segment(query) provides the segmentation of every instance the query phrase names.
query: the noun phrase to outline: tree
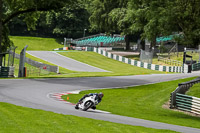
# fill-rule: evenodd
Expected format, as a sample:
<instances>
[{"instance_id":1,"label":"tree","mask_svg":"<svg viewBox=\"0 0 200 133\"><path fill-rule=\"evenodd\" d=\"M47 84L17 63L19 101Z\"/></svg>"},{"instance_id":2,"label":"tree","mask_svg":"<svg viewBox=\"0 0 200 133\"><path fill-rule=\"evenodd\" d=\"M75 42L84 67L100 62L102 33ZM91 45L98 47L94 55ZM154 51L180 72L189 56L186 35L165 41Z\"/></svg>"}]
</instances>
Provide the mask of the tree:
<instances>
[{"instance_id":1,"label":"tree","mask_svg":"<svg viewBox=\"0 0 200 133\"><path fill-rule=\"evenodd\" d=\"M1 53L6 50L6 48L10 46L11 43L10 42L8 36L8 32L7 23L12 19L15 17L22 15L24 15L24 20L26 23L29 29L34 29L36 24L37 19L39 18L39 14L38 13L39 11L43 11L56 10L61 8L67 4L74 4L72 3L77 1L73 0L50 0L46 1L42 0L0 0L0 53ZM0 66L2 66L2 58L0 55Z\"/></svg>"},{"instance_id":2,"label":"tree","mask_svg":"<svg viewBox=\"0 0 200 133\"><path fill-rule=\"evenodd\" d=\"M134 33L139 33L142 41L143 46L144 44L145 39L148 39L151 43L151 47L155 46L156 44L156 38L160 33L159 21L161 16L160 15L160 9L162 9L161 5L162 6L165 5L165 1L147 0L130 0L128 4L128 9L126 19L131 22L129 29L130 30ZM143 47L144 49L144 46Z\"/></svg>"},{"instance_id":3,"label":"tree","mask_svg":"<svg viewBox=\"0 0 200 133\"><path fill-rule=\"evenodd\" d=\"M200 0L193 0L185 1L181 0L177 0L174 2L170 1L168 5L169 5L169 7L173 13L174 18L176 18L176 20L173 20L177 22L176 26L177 26L179 30L182 34L181 38L179 38L179 42L187 46L194 47L198 46L200 43L200 9L199 4L200 6ZM169 18L171 17L169 16L168 16Z\"/></svg>"},{"instance_id":4,"label":"tree","mask_svg":"<svg viewBox=\"0 0 200 133\"><path fill-rule=\"evenodd\" d=\"M57 35L58 36L62 36L74 38L81 37L83 36L83 31L84 29L88 29L89 25L89 20L88 22L89 14L85 8L84 2L80 1L71 6L68 6L64 7L58 12L53 11L46 14L47 20L47 25L51 26L53 34Z\"/></svg>"},{"instance_id":5,"label":"tree","mask_svg":"<svg viewBox=\"0 0 200 133\"><path fill-rule=\"evenodd\" d=\"M155 46L156 42L156 37L170 35L176 33L182 33L182 36L175 38L178 42L187 46L191 46L194 47L199 44L200 44L200 10L199 3L200 5L200 0L167 0L163 1L153 0L130 0L128 4L127 19L132 20L133 20L131 24L130 29L134 32L141 32L141 36L143 39L147 39L151 41L152 46Z\"/></svg>"},{"instance_id":6,"label":"tree","mask_svg":"<svg viewBox=\"0 0 200 133\"><path fill-rule=\"evenodd\" d=\"M127 6L128 0L94 0L91 5L91 8L93 9L90 9L91 13L91 15L89 19L90 21L92 31L93 30L109 33L109 34L118 33L125 35L126 47L127 50L129 50L129 34L131 33L127 28L129 24L128 21L125 20L125 16L127 11Z\"/></svg>"},{"instance_id":7,"label":"tree","mask_svg":"<svg viewBox=\"0 0 200 133\"><path fill-rule=\"evenodd\" d=\"M54 36L61 38L61 37L74 38L78 38L83 37L83 29L88 29L89 27L89 20L88 22L89 15L88 11L86 9L86 5L80 0L77 1L77 2L72 5L67 5L62 8L58 11L53 11L41 12L38 20L36 25L36 29L32 30L27 30L25 21L23 23L24 18L23 16L12 19L9 23L10 34L13 35L23 36L26 35L31 36L50 37L56 37Z\"/></svg>"}]
</instances>

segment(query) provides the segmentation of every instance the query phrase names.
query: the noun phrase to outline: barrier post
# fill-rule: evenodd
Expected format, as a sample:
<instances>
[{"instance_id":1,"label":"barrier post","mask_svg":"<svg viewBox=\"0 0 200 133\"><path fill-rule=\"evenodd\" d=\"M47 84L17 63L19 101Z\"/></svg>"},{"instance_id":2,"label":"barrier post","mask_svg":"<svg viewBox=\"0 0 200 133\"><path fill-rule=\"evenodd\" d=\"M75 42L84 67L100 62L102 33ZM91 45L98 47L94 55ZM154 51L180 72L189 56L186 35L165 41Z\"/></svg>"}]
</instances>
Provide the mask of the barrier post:
<instances>
[{"instance_id":1,"label":"barrier post","mask_svg":"<svg viewBox=\"0 0 200 133\"><path fill-rule=\"evenodd\" d=\"M24 77L27 77L27 69L28 68L24 67Z\"/></svg>"},{"instance_id":2,"label":"barrier post","mask_svg":"<svg viewBox=\"0 0 200 133\"><path fill-rule=\"evenodd\" d=\"M23 48L20 54L20 58L19 69L18 77L24 77L24 72L25 58L26 50L28 46L27 44L24 48L24 50Z\"/></svg>"}]
</instances>

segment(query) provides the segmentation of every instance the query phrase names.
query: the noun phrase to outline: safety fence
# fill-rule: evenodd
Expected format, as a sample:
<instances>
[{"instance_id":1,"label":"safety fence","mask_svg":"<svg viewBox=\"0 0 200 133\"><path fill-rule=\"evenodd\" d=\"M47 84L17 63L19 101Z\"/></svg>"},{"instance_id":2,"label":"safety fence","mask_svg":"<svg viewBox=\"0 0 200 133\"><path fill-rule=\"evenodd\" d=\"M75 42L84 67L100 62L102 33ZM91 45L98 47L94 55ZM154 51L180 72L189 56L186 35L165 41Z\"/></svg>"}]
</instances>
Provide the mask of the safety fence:
<instances>
[{"instance_id":1,"label":"safety fence","mask_svg":"<svg viewBox=\"0 0 200 133\"><path fill-rule=\"evenodd\" d=\"M102 55L115 60L119 61L135 66L144 68L148 69L161 71L168 72L175 72L179 73L188 72L188 70L187 65L179 66L166 66L151 64L144 62L139 61L128 58L125 58L125 57L114 54L111 53L104 50L98 48L94 48L94 52L95 52Z\"/></svg>"},{"instance_id":2,"label":"safety fence","mask_svg":"<svg viewBox=\"0 0 200 133\"><path fill-rule=\"evenodd\" d=\"M153 55L154 51L155 50L147 51L141 49L140 54L140 61L142 62L146 62L150 64L152 64L153 59Z\"/></svg>"},{"instance_id":3,"label":"safety fence","mask_svg":"<svg viewBox=\"0 0 200 133\"><path fill-rule=\"evenodd\" d=\"M43 67L36 68L32 67L26 67L26 77L42 76L47 75L51 72L48 71L49 68Z\"/></svg>"},{"instance_id":4,"label":"safety fence","mask_svg":"<svg viewBox=\"0 0 200 133\"><path fill-rule=\"evenodd\" d=\"M195 97L186 95L185 94L190 88L191 87L195 84L198 83L200 83L200 77L197 78L191 81L182 83L179 84L175 91L172 92L170 98L170 108L172 109L176 109L189 112L194 113L200 115L200 98Z\"/></svg>"},{"instance_id":5,"label":"safety fence","mask_svg":"<svg viewBox=\"0 0 200 133\"><path fill-rule=\"evenodd\" d=\"M47 66L40 67L36 67L26 64L24 70L25 68L25 77L30 77L43 76L51 74L55 74L55 73L50 71L49 69L51 68ZM9 71L14 73L12 74L15 76L9 76L12 77L18 77L19 68L19 64L18 63L14 63L14 66L13 71ZM16 59L15 59L16 61L18 60Z\"/></svg>"},{"instance_id":6,"label":"safety fence","mask_svg":"<svg viewBox=\"0 0 200 133\"><path fill-rule=\"evenodd\" d=\"M47 71L57 73L59 73L59 67L58 66L54 66L50 65L35 61L31 59L26 57L25 60L25 62L29 64L38 68L49 68L47 69L45 70ZM20 55L19 54L15 54L15 58L19 59L20 57Z\"/></svg>"},{"instance_id":7,"label":"safety fence","mask_svg":"<svg viewBox=\"0 0 200 133\"><path fill-rule=\"evenodd\" d=\"M162 61L163 63L168 64L174 66L181 66L184 64L180 61L174 60L166 58L159 56L158 57L158 61Z\"/></svg>"}]
</instances>

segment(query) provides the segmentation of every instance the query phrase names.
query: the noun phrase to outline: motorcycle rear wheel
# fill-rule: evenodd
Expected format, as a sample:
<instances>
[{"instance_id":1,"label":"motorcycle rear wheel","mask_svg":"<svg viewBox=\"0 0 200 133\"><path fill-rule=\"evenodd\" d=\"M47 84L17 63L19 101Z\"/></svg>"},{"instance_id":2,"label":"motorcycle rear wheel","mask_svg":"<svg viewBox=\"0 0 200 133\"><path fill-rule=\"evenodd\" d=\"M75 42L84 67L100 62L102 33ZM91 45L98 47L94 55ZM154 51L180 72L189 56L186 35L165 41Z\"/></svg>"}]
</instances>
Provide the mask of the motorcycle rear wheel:
<instances>
[{"instance_id":1,"label":"motorcycle rear wheel","mask_svg":"<svg viewBox=\"0 0 200 133\"><path fill-rule=\"evenodd\" d=\"M93 106L93 102L89 101L87 101L84 105L83 111L86 111Z\"/></svg>"}]
</instances>

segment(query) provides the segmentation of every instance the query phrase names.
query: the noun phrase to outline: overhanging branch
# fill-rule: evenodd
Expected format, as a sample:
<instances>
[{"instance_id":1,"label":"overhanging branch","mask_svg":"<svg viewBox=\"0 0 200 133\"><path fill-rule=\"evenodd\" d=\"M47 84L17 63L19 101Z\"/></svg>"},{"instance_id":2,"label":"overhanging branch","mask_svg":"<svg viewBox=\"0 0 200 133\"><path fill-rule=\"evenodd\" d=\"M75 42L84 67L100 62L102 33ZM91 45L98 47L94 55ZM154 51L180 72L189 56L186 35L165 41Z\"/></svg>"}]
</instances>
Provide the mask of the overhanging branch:
<instances>
[{"instance_id":1,"label":"overhanging branch","mask_svg":"<svg viewBox=\"0 0 200 133\"><path fill-rule=\"evenodd\" d=\"M38 11L47 11L51 9L48 8L29 8L31 9L21 10L23 11L18 11L12 14L2 22L2 25L4 25L8 22L13 18L21 14L33 12Z\"/></svg>"}]
</instances>

